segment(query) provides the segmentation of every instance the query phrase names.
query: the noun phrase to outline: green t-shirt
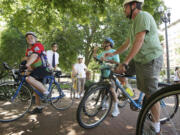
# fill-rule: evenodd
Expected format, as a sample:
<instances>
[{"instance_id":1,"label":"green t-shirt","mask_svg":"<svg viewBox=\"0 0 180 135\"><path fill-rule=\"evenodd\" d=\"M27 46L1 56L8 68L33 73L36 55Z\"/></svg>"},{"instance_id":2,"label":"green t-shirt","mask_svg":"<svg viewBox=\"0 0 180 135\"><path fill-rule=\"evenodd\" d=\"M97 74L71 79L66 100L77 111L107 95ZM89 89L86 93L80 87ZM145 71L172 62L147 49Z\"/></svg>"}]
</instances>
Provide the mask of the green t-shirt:
<instances>
[{"instance_id":1,"label":"green t-shirt","mask_svg":"<svg viewBox=\"0 0 180 135\"><path fill-rule=\"evenodd\" d=\"M140 11L135 18L132 23L132 25L129 33L130 37L129 36L130 42L130 48L132 48L133 43L135 39L135 35L140 32L144 31L148 31L147 32L145 36L144 42L141 48L134 58L135 63L136 62L139 62L143 64L145 64L156 58L157 58L163 54L163 50L161 45L160 44L159 36L158 35L157 26L155 21L153 17L148 13L144 11Z\"/></svg>"},{"instance_id":2,"label":"green t-shirt","mask_svg":"<svg viewBox=\"0 0 180 135\"><path fill-rule=\"evenodd\" d=\"M100 58L105 56L103 55L106 53L112 53L116 51L117 50L111 49L107 51L104 51L96 57L99 59L102 59ZM117 54L111 57L108 57L105 59L112 60L119 63L120 62L119 55ZM109 77L110 73L110 70L103 70L102 76L105 77ZM107 66L103 64L101 65L101 69L106 68L107 68Z\"/></svg>"}]
</instances>

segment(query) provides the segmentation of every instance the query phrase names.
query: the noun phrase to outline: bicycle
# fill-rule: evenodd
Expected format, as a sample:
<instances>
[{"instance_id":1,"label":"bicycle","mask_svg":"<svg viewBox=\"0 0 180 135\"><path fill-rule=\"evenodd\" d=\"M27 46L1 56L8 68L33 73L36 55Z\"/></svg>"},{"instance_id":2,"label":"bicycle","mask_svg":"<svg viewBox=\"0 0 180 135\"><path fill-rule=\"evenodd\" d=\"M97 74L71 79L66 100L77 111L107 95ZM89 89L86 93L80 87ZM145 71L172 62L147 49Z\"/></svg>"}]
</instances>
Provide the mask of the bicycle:
<instances>
[{"instance_id":1,"label":"bicycle","mask_svg":"<svg viewBox=\"0 0 180 135\"><path fill-rule=\"evenodd\" d=\"M138 100L133 100L131 96L126 92L122 85L119 81L117 77L130 77L125 75L114 73L112 69L114 66L114 65L107 63L105 63L109 66L109 70L111 71L109 78L104 79L104 82L101 82L94 85L86 94L81 101L78 107L77 112L77 120L80 126L84 128L92 128L98 126L107 116L111 109L112 103L112 94L110 90L110 85L109 80L112 79L114 80L117 87L117 90L121 92L118 93L120 93L127 98L130 104L130 107L134 109L132 110L140 110L142 107L142 103L139 101L142 101L142 94L140 94L140 96ZM178 105L179 101L177 96L174 97L175 109L173 109L171 113L173 118L174 115L174 112L176 112L178 108ZM106 103L108 104L108 108L106 109L102 109L103 103L105 100L103 99L106 99ZM161 117L162 123L170 119L166 117ZM163 101L164 104L166 104L166 101Z\"/></svg>"},{"instance_id":2,"label":"bicycle","mask_svg":"<svg viewBox=\"0 0 180 135\"><path fill-rule=\"evenodd\" d=\"M44 97L43 94L28 84L27 84L25 79L26 75L27 74L21 74L25 72L18 69L14 74L16 73L18 79L19 78L16 83L14 83L6 82L0 85L0 122L8 122L16 120L24 116L29 110L32 104L32 91L35 92L39 95L41 99L46 101L52 105L55 109L60 110L64 110L69 108L73 103L72 91L70 90L65 89L61 89L60 85L57 81L56 83L55 77L59 77L63 78L66 77L70 77L68 76L63 76L58 72L52 72L52 75L45 77L46 81L49 85L48 89L49 93L48 97ZM13 71L7 64L3 64L7 70L9 70ZM3 88L4 89L9 91L3 92L2 92Z\"/></svg>"},{"instance_id":3,"label":"bicycle","mask_svg":"<svg viewBox=\"0 0 180 135\"><path fill-rule=\"evenodd\" d=\"M176 84L163 88L152 95L151 96L145 104L143 108L140 112L138 116L136 131L136 135L139 135L150 134L154 133L154 130L152 126L150 121L153 117L154 116L149 117L149 116L151 113L151 107L158 102L160 102L161 106L165 104L162 103L162 99L164 101L165 99L168 100L166 109L161 107L160 116L162 115L169 118L164 125L164 123L161 123L161 132L166 135L176 135L180 134L180 130L179 129L180 125L179 121L180 119L180 115L175 115L176 113L179 114L180 114L180 113L177 113L177 109L174 113L174 115L172 115L169 113L169 109L173 108L173 99L174 97L178 97L180 93L180 84ZM179 106L179 100L177 103L177 106Z\"/></svg>"}]
</instances>

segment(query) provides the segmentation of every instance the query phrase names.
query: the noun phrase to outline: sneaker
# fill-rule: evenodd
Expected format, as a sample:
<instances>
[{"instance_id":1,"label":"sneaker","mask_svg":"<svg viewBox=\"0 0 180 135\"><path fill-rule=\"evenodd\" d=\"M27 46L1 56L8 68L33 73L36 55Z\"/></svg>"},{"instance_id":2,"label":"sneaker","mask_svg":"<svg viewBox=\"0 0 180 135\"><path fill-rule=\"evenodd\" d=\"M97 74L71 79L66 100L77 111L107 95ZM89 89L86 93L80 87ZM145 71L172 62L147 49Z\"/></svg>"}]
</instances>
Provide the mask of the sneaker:
<instances>
[{"instance_id":1,"label":"sneaker","mask_svg":"<svg viewBox=\"0 0 180 135\"><path fill-rule=\"evenodd\" d=\"M35 114L42 113L42 109L44 108L36 108L38 107L35 108L31 111L28 112L31 114Z\"/></svg>"},{"instance_id":2,"label":"sneaker","mask_svg":"<svg viewBox=\"0 0 180 135\"><path fill-rule=\"evenodd\" d=\"M161 133L161 129L160 132L157 133L152 125L150 126L151 134L158 135L162 135Z\"/></svg>"},{"instance_id":3,"label":"sneaker","mask_svg":"<svg viewBox=\"0 0 180 135\"><path fill-rule=\"evenodd\" d=\"M120 113L119 109L115 107L112 113L113 118L114 117L117 117Z\"/></svg>"},{"instance_id":4,"label":"sneaker","mask_svg":"<svg viewBox=\"0 0 180 135\"><path fill-rule=\"evenodd\" d=\"M76 97L78 100L80 98L79 94L77 94Z\"/></svg>"},{"instance_id":5,"label":"sneaker","mask_svg":"<svg viewBox=\"0 0 180 135\"><path fill-rule=\"evenodd\" d=\"M85 94L81 94L80 97L83 97L84 95Z\"/></svg>"},{"instance_id":6,"label":"sneaker","mask_svg":"<svg viewBox=\"0 0 180 135\"><path fill-rule=\"evenodd\" d=\"M159 132L156 132L154 125L153 127L153 122L151 122L151 127L150 125L151 130L156 134L154 135L161 135L161 127Z\"/></svg>"}]
</instances>

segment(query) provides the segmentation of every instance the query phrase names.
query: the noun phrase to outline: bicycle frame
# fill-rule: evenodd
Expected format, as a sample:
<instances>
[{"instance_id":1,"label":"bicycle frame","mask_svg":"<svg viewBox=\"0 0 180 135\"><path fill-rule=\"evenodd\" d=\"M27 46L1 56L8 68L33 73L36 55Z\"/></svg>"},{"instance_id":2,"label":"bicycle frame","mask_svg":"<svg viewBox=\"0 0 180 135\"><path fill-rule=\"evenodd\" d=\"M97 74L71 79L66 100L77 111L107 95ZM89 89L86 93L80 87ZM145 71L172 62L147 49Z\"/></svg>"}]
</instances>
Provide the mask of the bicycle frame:
<instances>
[{"instance_id":1,"label":"bicycle frame","mask_svg":"<svg viewBox=\"0 0 180 135\"><path fill-rule=\"evenodd\" d=\"M115 79L115 83L116 85L123 93L123 94L127 95L125 96L129 98L128 99L133 103L133 105L139 109L142 109L142 105L141 102L143 99L143 97L144 93L142 92L140 92L139 99L138 97L137 101L133 100L130 95L126 92L119 80L117 78L115 73L113 77ZM161 107L165 107L166 106L163 100L161 100L160 103ZM132 79L136 79L136 77L132 76L128 77L125 78Z\"/></svg>"},{"instance_id":2,"label":"bicycle frame","mask_svg":"<svg viewBox=\"0 0 180 135\"><path fill-rule=\"evenodd\" d=\"M50 101L55 99L64 97L65 95L61 89L59 83L57 82L56 81L54 77L55 76L46 76L45 79L50 79L50 81L48 90L51 94L51 90L53 89L51 89L53 82L55 83L58 88L59 91L60 89L60 94L61 92L60 96L56 97L54 97L47 100ZM24 82L26 82L25 77L26 79L26 75L24 75L21 79L20 83L14 95L11 100L12 101L15 99L19 92ZM44 96L43 95L43 94L36 89L30 85L35 93L36 93L42 100Z\"/></svg>"},{"instance_id":3,"label":"bicycle frame","mask_svg":"<svg viewBox=\"0 0 180 135\"><path fill-rule=\"evenodd\" d=\"M137 101L133 100L130 95L126 92L119 80L118 80L116 76L124 77L130 79L134 79L135 81L136 77L134 76L129 76L121 75L114 73L111 72L110 76L108 77L110 78L103 78L101 75L100 80L97 84L104 83L102 82L106 79L113 79L114 80L116 85L123 93L127 98L128 96L128 98L133 104L136 108L141 109L142 107L141 101L143 100L143 92L140 92L140 93L139 97ZM111 68L104 68L101 70L101 74L102 74L102 70L107 70L105 69L111 70Z\"/></svg>"},{"instance_id":4,"label":"bicycle frame","mask_svg":"<svg viewBox=\"0 0 180 135\"><path fill-rule=\"evenodd\" d=\"M141 106L140 102L142 99L143 93L140 94L138 101L140 103L136 103L131 97L125 90L119 80L117 79L115 74L113 74L113 80L115 80L115 83L117 87L121 90L126 97L128 97L128 98L133 104L133 105L139 109L143 108L142 107L142 104Z\"/></svg>"}]
</instances>

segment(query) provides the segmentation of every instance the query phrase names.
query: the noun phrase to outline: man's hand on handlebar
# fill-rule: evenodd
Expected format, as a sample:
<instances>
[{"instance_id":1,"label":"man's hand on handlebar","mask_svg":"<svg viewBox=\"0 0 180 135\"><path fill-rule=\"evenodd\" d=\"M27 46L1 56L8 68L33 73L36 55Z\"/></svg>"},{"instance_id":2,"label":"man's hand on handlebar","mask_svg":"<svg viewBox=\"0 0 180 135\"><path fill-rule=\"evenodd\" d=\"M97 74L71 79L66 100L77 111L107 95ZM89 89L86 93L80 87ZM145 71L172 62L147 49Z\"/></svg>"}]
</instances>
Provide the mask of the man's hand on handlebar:
<instances>
[{"instance_id":1,"label":"man's hand on handlebar","mask_svg":"<svg viewBox=\"0 0 180 135\"><path fill-rule=\"evenodd\" d=\"M126 69L124 65L120 63L117 68L116 68L114 72L116 73L120 73L121 74L126 72Z\"/></svg>"}]
</instances>

